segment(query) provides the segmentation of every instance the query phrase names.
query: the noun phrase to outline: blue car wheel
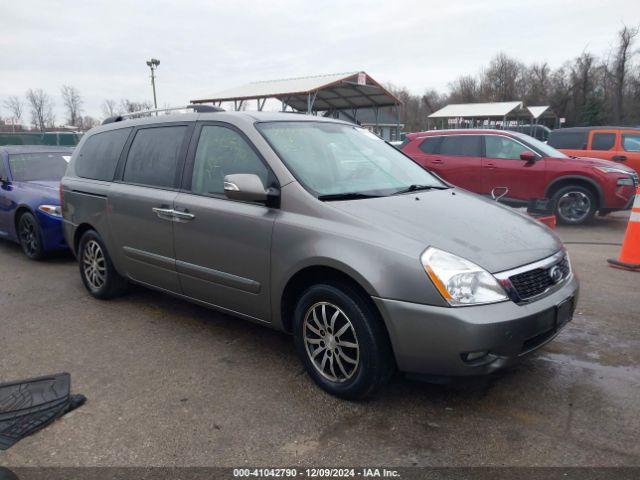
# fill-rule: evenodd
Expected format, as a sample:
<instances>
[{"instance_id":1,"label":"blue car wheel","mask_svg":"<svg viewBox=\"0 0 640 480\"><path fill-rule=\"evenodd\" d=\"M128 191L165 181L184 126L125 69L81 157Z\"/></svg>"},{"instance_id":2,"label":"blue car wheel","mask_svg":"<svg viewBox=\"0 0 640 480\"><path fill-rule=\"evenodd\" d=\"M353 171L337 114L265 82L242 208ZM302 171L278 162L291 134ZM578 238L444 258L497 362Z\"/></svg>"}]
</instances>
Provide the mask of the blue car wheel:
<instances>
[{"instance_id":1,"label":"blue car wheel","mask_svg":"<svg viewBox=\"0 0 640 480\"><path fill-rule=\"evenodd\" d=\"M45 255L42 243L42 236L39 225L35 217L29 212L25 212L20 217L18 221L18 236L19 242L26 256L31 259L36 260L42 259Z\"/></svg>"}]
</instances>

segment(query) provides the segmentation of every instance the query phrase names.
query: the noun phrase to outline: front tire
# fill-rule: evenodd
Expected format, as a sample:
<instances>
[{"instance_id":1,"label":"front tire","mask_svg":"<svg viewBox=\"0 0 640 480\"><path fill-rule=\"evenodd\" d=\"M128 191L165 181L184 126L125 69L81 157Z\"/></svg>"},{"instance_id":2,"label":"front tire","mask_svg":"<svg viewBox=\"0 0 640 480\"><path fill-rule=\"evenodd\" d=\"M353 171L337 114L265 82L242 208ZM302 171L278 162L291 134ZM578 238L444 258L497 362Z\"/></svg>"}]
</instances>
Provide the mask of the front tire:
<instances>
[{"instance_id":1,"label":"front tire","mask_svg":"<svg viewBox=\"0 0 640 480\"><path fill-rule=\"evenodd\" d=\"M27 257L33 260L42 260L45 256L45 251L43 247L42 234L39 224L35 216L30 212L24 212L19 218L17 224L17 229L18 239L24 253Z\"/></svg>"},{"instance_id":2,"label":"front tire","mask_svg":"<svg viewBox=\"0 0 640 480\"><path fill-rule=\"evenodd\" d=\"M555 215L560 223L568 225L578 225L586 223L592 220L597 209L597 199L593 192L589 189L578 185L570 185L560 189L552 196L552 203Z\"/></svg>"},{"instance_id":3,"label":"front tire","mask_svg":"<svg viewBox=\"0 0 640 480\"><path fill-rule=\"evenodd\" d=\"M374 306L355 289L348 284L334 283L315 285L306 290L299 299L294 314L294 340L297 351L309 375L317 385L329 393L338 397L355 400L364 398L373 394L389 380L395 368L393 357L387 333Z\"/></svg>"},{"instance_id":4,"label":"front tire","mask_svg":"<svg viewBox=\"0 0 640 480\"><path fill-rule=\"evenodd\" d=\"M78 255L79 266L81 278L85 287L93 297L100 299L109 299L123 294L127 286L127 282L115 269L103 241L96 231L90 230L83 234L79 242Z\"/></svg>"}]
</instances>

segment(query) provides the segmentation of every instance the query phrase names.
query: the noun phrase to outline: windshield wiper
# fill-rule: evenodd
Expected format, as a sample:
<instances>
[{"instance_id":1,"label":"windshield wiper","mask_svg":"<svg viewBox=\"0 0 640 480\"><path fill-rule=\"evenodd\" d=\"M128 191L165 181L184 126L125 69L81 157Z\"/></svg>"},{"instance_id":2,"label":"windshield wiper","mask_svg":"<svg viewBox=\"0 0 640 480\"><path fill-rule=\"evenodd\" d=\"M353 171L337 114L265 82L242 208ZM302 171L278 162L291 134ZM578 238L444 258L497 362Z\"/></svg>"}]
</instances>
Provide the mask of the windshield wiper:
<instances>
[{"instance_id":1,"label":"windshield wiper","mask_svg":"<svg viewBox=\"0 0 640 480\"><path fill-rule=\"evenodd\" d=\"M379 198L381 195L375 195L367 194L359 192L347 192L343 193L329 194L323 195L319 195L317 198L322 201L343 200L368 199L366 198Z\"/></svg>"},{"instance_id":2,"label":"windshield wiper","mask_svg":"<svg viewBox=\"0 0 640 480\"><path fill-rule=\"evenodd\" d=\"M396 191L391 195L396 195L401 194L418 191L429 190L442 190L450 188L446 186L413 184L406 188Z\"/></svg>"}]
</instances>

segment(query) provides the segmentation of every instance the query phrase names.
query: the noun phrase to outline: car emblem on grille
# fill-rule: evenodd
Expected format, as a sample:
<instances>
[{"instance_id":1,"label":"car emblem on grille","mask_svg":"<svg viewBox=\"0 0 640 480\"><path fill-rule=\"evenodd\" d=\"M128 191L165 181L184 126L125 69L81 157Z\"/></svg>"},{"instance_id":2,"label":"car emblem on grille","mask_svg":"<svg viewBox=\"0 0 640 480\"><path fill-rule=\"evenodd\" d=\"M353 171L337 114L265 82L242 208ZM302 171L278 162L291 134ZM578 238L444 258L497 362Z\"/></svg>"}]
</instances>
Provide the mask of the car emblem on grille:
<instances>
[{"instance_id":1,"label":"car emblem on grille","mask_svg":"<svg viewBox=\"0 0 640 480\"><path fill-rule=\"evenodd\" d=\"M549 275L553 283L557 283L562 280L563 276L563 272L557 265L552 267L549 271Z\"/></svg>"}]
</instances>

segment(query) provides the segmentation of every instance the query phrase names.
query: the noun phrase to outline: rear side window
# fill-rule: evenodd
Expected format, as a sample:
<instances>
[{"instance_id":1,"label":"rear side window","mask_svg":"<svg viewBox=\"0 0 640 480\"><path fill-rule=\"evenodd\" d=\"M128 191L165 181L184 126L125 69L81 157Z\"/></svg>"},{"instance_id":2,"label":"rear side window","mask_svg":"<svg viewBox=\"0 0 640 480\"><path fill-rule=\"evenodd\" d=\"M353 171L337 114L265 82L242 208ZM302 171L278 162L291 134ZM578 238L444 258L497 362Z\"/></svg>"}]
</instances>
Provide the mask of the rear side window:
<instances>
[{"instance_id":1,"label":"rear side window","mask_svg":"<svg viewBox=\"0 0 640 480\"><path fill-rule=\"evenodd\" d=\"M565 149L582 150L586 149L588 132L587 131L581 132L565 132L554 130L549 137L548 144L558 149Z\"/></svg>"},{"instance_id":2,"label":"rear side window","mask_svg":"<svg viewBox=\"0 0 640 480\"><path fill-rule=\"evenodd\" d=\"M125 167L123 178L125 182L158 187L176 187L176 173L179 156L187 128L186 126L169 126L142 129L137 132L129 150Z\"/></svg>"},{"instance_id":3,"label":"rear side window","mask_svg":"<svg viewBox=\"0 0 640 480\"><path fill-rule=\"evenodd\" d=\"M440 144L442 137L427 137L419 144L419 149L423 152L427 154L435 154L438 152L438 148Z\"/></svg>"},{"instance_id":4,"label":"rear side window","mask_svg":"<svg viewBox=\"0 0 640 480\"><path fill-rule=\"evenodd\" d=\"M604 151L612 149L614 145L615 141L615 133L594 133L592 138L592 142L591 149Z\"/></svg>"},{"instance_id":5,"label":"rear side window","mask_svg":"<svg viewBox=\"0 0 640 480\"><path fill-rule=\"evenodd\" d=\"M75 173L80 177L91 179L107 181L112 181L120 155L132 128L125 128L96 134L89 137L84 144L75 163Z\"/></svg>"},{"instance_id":6,"label":"rear side window","mask_svg":"<svg viewBox=\"0 0 640 480\"><path fill-rule=\"evenodd\" d=\"M622 134L622 145L624 150L630 152L640 152L640 134Z\"/></svg>"},{"instance_id":7,"label":"rear side window","mask_svg":"<svg viewBox=\"0 0 640 480\"><path fill-rule=\"evenodd\" d=\"M458 156L464 156L481 157L481 137L477 135L451 135L449 136L443 136L441 141L439 153L443 155Z\"/></svg>"}]
</instances>

